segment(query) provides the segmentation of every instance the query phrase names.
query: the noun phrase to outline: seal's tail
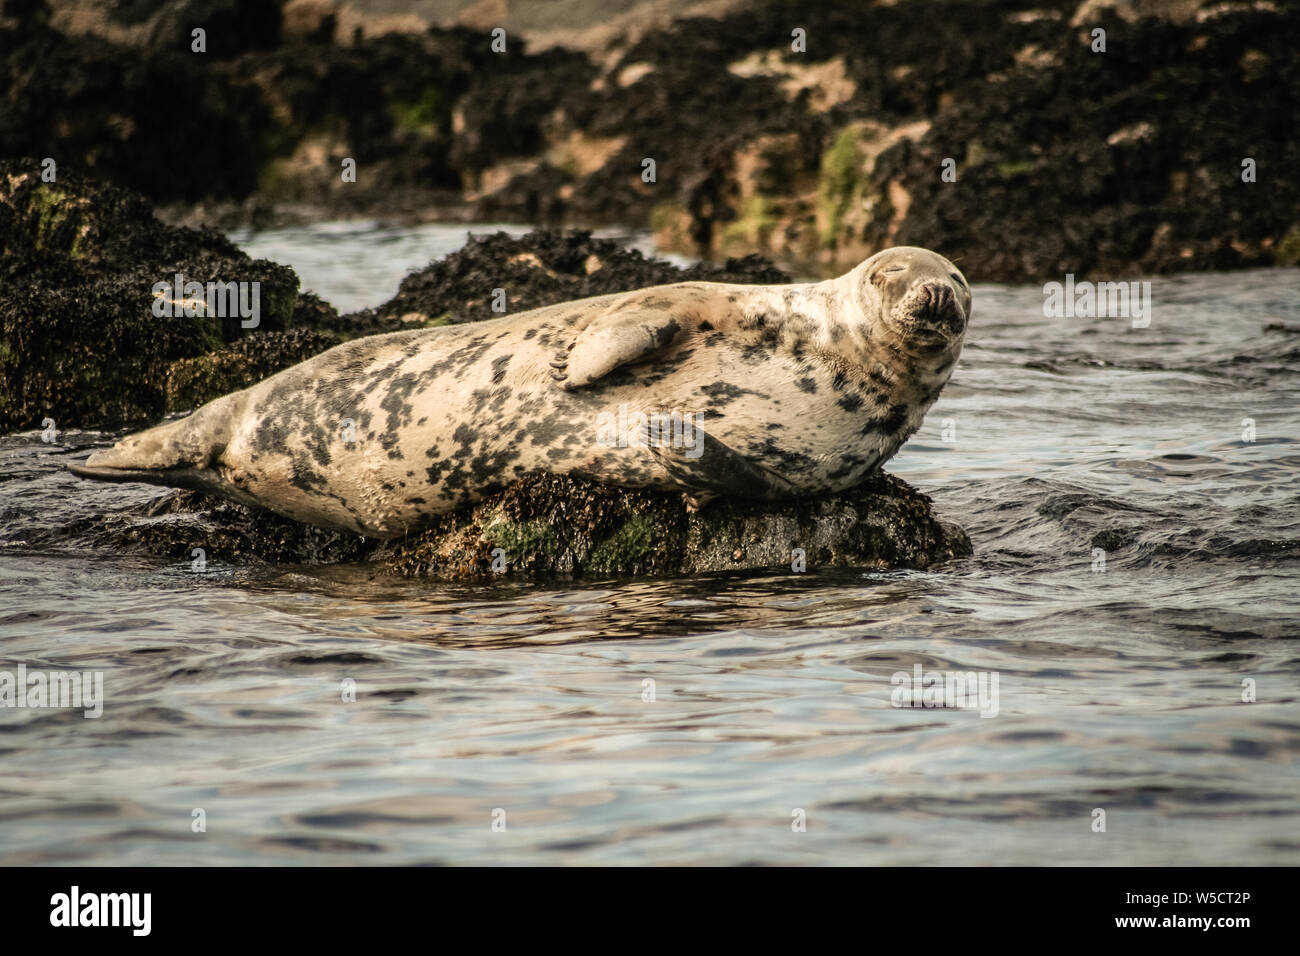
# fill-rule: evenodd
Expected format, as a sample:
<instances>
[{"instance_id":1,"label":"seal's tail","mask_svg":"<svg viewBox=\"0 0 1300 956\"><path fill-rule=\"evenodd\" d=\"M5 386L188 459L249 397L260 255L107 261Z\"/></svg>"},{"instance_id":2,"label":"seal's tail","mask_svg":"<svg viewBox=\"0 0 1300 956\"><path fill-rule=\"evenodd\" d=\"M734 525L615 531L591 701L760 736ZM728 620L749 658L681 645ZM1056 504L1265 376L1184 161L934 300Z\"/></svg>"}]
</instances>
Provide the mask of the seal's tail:
<instances>
[{"instance_id":1,"label":"seal's tail","mask_svg":"<svg viewBox=\"0 0 1300 956\"><path fill-rule=\"evenodd\" d=\"M160 425L126 437L112 447L93 452L83 465L69 464L68 470L79 477L112 482L140 482L207 491L217 491L225 487L216 467L228 441L230 423L234 417L224 401L220 399L202 407L188 417Z\"/></svg>"}]
</instances>

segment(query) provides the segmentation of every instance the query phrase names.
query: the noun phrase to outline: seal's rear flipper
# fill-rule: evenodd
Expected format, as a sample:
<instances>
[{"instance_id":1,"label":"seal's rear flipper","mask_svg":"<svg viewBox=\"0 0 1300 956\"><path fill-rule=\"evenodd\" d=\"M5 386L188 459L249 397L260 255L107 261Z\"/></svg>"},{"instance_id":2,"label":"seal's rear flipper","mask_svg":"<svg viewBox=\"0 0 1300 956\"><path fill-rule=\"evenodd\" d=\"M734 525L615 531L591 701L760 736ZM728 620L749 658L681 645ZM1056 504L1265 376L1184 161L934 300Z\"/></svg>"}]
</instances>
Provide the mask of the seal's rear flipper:
<instances>
[{"instance_id":1,"label":"seal's rear flipper","mask_svg":"<svg viewBox=\"0 0 1300 956\"><path fill-rule=\"evenodd\" d=\"M88 465L68 464L66 469L77 477L110 482L130 482L163 483L159 478L167 473L161 470L132 469L105 467L93 467Z\"/></svg>"},{"instance_id":2,"label":"seal's rear flipper","mask_svg":"<svg viewBox=\"0 0 1300 956\"><path fill-rule=\"evenodd\" d=\"M238 489L234 489L215 472L209 470L190 467L151 470L68 464L67 470L78 477L108 482L125 483L143 483L192 490L244 500Z\"/></svg>"},{"instance_id":3,"label":"seal's rear flipper","mask_svg":"<svg viewBox=\"0 0 1300 956\"><path fill-rule=\"evenodd\" d=\"M226 445L230 413L224 400L217 400L189 416L125 437L112 447L95 450L83 464L68 464L68 470L79 477L112 482L139 482L227 494L226 484L219 475L216 465Z\"/></svg>"},{"instance_id":4,"label":"seal's rear flipper","mask_svg":"<svg viewBox=\"0 0 1300 956\"><path fill-rule=\"evenodd\" d=\"M719 495L764 500L774 500L796 496L798 490L791 482L759 465L753 463L696 426L692 447L688 448L648 442L649 450L668 472L688 493L688 508L694 500L691 510L697 510Z\"/></svg>"},{"instance_id":5,"label":"seal's rear flipper","mask_svg":"<svg viewBox=\"0 0 1300 956\"><path fill-rule=\"evenodd\" d=\"M193 468L149 469L118 468L99 466L68 464L66 469L77 477L109 482L125 483L129 482L153 484L174 487L194 488L198 490L212 490L215 483L212 479L204 479L201 472Z\"/></svg>"}]
</instances>

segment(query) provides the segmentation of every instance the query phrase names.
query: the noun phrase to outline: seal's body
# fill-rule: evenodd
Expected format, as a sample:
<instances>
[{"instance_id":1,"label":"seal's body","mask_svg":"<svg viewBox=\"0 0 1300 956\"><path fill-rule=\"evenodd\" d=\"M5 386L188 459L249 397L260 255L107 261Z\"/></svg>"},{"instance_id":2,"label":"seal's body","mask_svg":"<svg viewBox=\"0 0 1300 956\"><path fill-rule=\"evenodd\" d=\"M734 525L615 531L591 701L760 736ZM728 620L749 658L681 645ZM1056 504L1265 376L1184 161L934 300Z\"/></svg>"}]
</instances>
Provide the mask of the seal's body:
<instances>
[{"instance_id":1,"label":"seal's body","mask_svg":"<svg viewBox=\"0 0 1300 956\"><path fill-rule=\"evenodd\" d=\"M434 515L473 502L530 472L574 473L622 486L682 489L692 507L719 494L763 499L842 491L864 480L917 429L958 359L970 308L969 288L952 263L927 250L904 247L883 251L840 278L813 284L754 286L690 282L580 300L477 323L380 335L345 343L242 391L219 398L185 418L126 438L71 470L85 477L199 488L310 523L390 538L418 529Z\"/></svg>"}]
</instances>

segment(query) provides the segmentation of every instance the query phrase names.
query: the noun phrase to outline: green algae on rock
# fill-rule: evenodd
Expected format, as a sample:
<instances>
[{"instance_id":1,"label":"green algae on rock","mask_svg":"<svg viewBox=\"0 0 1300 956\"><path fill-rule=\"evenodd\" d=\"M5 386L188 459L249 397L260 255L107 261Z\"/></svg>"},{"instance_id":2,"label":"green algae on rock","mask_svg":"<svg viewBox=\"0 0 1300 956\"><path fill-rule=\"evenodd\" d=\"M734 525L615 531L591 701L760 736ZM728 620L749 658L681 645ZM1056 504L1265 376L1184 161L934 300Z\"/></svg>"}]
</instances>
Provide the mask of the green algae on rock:
<instances>
[{"instance_id":1,"label":"green algae on rock","mask_svg":"<svg viewBox=\"0 0 1300 956\"><path fill-rule=\"evenodd\" d=\"M810 571L828 567L925 568L972 553L966 532L934 515L931 500L894 476L879 473L857 488L840 495L771 503L721 499L696 513L687 513L679 494L620 489L577 478L546 475L530 475L475 506L444 517L438 525L379 554L387 568L400 574L458 580L486 579L496 575L610 577L653 574L693 574L726 571L787 570L798 564Z\"/></svg>"}]
</instances>

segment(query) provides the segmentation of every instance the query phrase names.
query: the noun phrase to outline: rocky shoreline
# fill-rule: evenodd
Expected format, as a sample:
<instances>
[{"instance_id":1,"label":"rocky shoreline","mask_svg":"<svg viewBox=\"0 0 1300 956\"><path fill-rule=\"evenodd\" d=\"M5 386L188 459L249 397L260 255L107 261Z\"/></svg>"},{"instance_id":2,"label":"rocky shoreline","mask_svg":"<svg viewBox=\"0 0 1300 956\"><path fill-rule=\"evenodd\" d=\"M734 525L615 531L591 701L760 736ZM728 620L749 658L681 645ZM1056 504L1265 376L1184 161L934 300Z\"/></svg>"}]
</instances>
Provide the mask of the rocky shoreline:
<instances>
[{"instance_id":1,"label":"rocky shoreline","mask_svg":"<svg viewBox=\"0 0 1300 956\"><path fill-rule=\"evenodd\" d=\"M344 316L314 295L302 293L292 268L250 258L218 233L166 225L153 217L147 200L127 190L69 174L48 185L24 161L0 163L0 432L34 429L52 421L58 429L138 428L248 385L354 336L491 317L484 289L505 288L509 311L687 279L759 283L788 281L788 276L759 256L684 269L579 231L542 230L517 238L500 233L471 241L464 249L407 276L394 298L378 308ZM373 562L388 573L456 581L488 580L505 573L535 579L845 567L924 568L972 553L966 532L936 517L931 500L892 475L879 475L845 495L768 504L722 501L688 515L679 495L618 489L567 477L532 474L468 509L441 517L429 530L392 544L309 527L266 512L188 492L173 492L149 503L28 531L26 547L72 546L187 559L195 546L236 562ZM260 283L264 302L257 328L210 313L197 298L188 309L160 318L154 310L159 299L175 299L171 284L178 273L188 282Z\"/></svg>"},{"instance_id":2,"label":"rocky shoreline","mask_svg":"<svg viewBox=\"0 0 1300 956\"><path fill-rule=\"evenodd\" d=\"M283 6L234 0L214 5L158 0L105 11L90 0L10 3L0 24L8 99L0 108L0 140L6 155L34 157L136 189L183 220L221 225L307 216L371 215L653 227L660 248L716 257L757 251L807 272L838 272L884 246L912 243L942 251L978 281L1019 281L1300 264L1300 141L1292 133L1300 118L1300 9L1278 2L1018 0L992 8L958 1L811 6L790 0L719 4L719 12L614 34L582 49L537 43L507 30L502 51L494 52L488 12L468 26L412 24L376 34L361 30L349 4L295 0ZM194 26L208 30L206 52L190 49ZM1256 181L1242 181L1245 160L1256 163ZM356 182L344 182L343 164L355 160Z\"/></svg>"}]
</instances>

